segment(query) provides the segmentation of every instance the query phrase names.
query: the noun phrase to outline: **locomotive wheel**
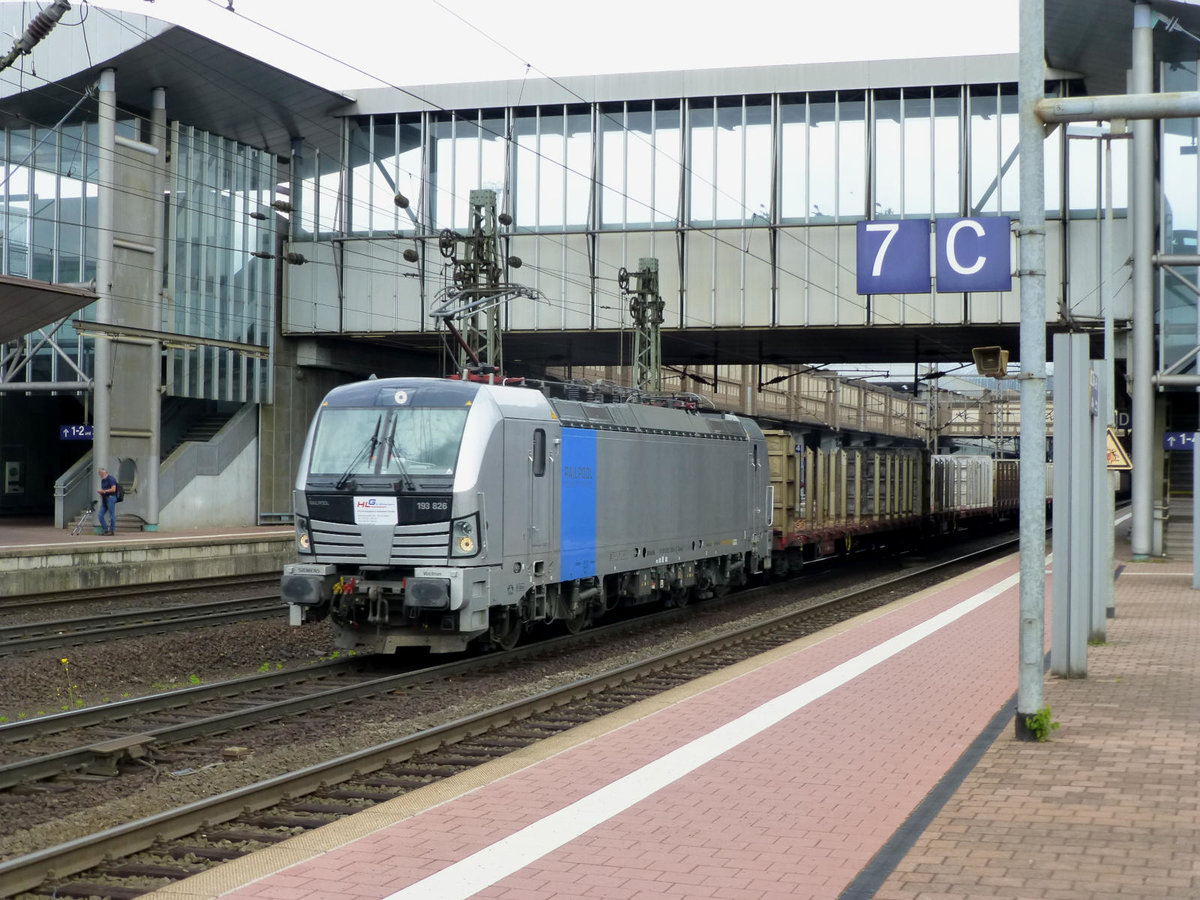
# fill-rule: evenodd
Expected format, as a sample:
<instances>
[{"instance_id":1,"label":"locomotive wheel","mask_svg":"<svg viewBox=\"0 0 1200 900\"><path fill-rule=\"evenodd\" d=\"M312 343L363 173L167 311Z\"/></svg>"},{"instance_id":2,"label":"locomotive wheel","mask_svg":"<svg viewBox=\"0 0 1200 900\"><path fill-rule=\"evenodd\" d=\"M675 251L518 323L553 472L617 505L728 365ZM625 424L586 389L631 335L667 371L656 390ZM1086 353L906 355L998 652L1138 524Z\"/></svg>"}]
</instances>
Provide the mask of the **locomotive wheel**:
<instances>
[{"instance_id":1,"label":"locomotive wheel","mask_svg":"<svg viewBox=\"0 0 1200 900\"><path fill-rule=\"evenodd\" d=\"M588 608L586 603L581 603L578 610L563 620L566 630L571 634L578 634L587 628L590 623L590 618Z\"/></svg>"},{"instance_id":2,"label":"locomotive wheel","mask_svg":"<svg viewBox=\"0 0 1200 900\"><path fill-rule=\"evenodd\" d=\"M501 650L511 650L517 645L521 637L523 628L518 609L514 606L494 608L489 633L489 639L493 646Z\"/></svg>"},{"instance_id":3,"label":"locomotive wheel","mask_svg":"<svg viewBox=\"0 0 1200 900\"><path fill-rule=\"evenodd\" d=\"M669 589L666 600L666 605L670 607L682 608L687 606L689 602L691 592L689 587L685 586L674 586Z\"/></svg>"}]
</instances>

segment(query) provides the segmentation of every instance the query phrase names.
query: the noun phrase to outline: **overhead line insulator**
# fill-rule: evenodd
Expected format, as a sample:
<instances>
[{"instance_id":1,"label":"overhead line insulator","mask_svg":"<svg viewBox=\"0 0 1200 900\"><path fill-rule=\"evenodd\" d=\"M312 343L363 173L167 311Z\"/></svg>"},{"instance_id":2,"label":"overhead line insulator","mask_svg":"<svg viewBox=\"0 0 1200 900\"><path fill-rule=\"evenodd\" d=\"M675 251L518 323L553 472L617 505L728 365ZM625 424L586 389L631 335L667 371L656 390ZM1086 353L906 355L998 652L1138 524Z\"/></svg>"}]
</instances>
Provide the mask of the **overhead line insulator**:
<instances>
[{"instance_id":1,"label":"overhead line insulator","mask_svg":"<svg viewBox=\"0 0 1200 900\"><path fill-rule=\"evenodd\" d=\"M31 20L23 33L14 43L11 49L0 61L0 70L9 67L20 55L28 55L37 44L50 33L61 18L71 7L69 0L56 0L51 6L41 11Z\"/></svg>"}]
</instances>

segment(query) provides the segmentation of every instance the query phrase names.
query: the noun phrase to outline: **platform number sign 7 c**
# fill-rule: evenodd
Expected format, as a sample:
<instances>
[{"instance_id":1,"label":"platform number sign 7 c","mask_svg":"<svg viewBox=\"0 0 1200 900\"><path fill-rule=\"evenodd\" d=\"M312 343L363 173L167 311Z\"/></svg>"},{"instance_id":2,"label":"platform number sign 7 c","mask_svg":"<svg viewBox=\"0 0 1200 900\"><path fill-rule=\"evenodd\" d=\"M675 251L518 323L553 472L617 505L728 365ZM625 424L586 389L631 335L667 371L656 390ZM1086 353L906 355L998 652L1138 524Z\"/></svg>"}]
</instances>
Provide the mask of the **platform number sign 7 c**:
<instances>
[{"instance_id":1,"label":"platform number sign 7 c","mask_svg":"<svg viewBox=\"0 0 1200 900\"><path fill-rule=\"evenodd\" d=\"M1006 216L962 218L936 219L933 240L933 254L937 261L935 288L936 292L1011 291L1011 220ZM857 293L862 294L891 293L929 293L931 288L930 222L926 219L861 221L857 222Z\"/></svg>"}]
</instances>

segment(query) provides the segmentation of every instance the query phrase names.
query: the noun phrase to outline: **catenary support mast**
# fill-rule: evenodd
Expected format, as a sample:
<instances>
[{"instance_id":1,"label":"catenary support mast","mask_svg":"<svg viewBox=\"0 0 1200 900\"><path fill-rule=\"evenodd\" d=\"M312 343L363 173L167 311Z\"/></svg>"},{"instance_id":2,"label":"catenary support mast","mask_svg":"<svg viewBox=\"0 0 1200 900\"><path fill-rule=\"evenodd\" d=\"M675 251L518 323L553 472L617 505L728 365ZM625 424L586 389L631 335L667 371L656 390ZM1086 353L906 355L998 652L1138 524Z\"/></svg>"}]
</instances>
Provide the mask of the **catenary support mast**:
<instances>
[{"instance_id":1,"label":"catenary support mast","mask_svg":"<svg viewBox=\"0 0 1200 900\"><path fill-rule=\"evenodd\" d=\"M1045 597L1045 383L1045 342L1046 320L1045 297L1045 238L1043 130L1035 109L1044 92L1044 0L1020 0L1019 94L1020 116L1019 146L1020 152L1020 256L1019 267L1021 298L1020 348L1021 358L1020 387L1021 429L1020 458L1020 591L1019 678L1016 717L1016 736L1030 741L1036 738L1025 721L1042 707Z\"/></svg>"},{"instance_id":2,"label":"catenary support mast","mask_svg":"<svg viewBox=\"0 0 1200 900\"><path fill-rule=\"evenodd\" d=\"M632 273L623 268L618 272L618 282L623 292L632 295L629 305L635 328L634 335L634 386L639 390L657 392L662 391L661 350L661 326L663 322L664 303L658 292L659 262L657 258L640 258L639 271ZM630 280L637 280L636 288L629 288Z\"/></svg>"}]
</instances>

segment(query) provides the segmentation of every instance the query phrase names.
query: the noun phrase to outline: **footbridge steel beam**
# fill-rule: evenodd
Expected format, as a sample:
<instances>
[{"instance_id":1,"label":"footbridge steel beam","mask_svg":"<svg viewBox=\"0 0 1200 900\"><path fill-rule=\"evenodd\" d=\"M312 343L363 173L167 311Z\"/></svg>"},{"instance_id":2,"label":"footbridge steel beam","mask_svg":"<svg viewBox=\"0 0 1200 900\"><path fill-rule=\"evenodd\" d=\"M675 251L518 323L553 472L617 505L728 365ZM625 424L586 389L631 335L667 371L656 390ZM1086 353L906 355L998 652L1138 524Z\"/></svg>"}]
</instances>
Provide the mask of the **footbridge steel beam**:
<instances>
[{"instance_id":1,"label":"footbridge steel beam","mask_svg":"<svg viewBox=\"0 0 1200 900\"><path fill-rule=\"evenodd\" d=\"M1113 95L1067 98L1046 98L1034 105L1039 119L1048 124L1059 123L1176 118L1188 118L1200 116L1200 92L1168 92L1145 95Z\"/></svg>"}]
</instances>

